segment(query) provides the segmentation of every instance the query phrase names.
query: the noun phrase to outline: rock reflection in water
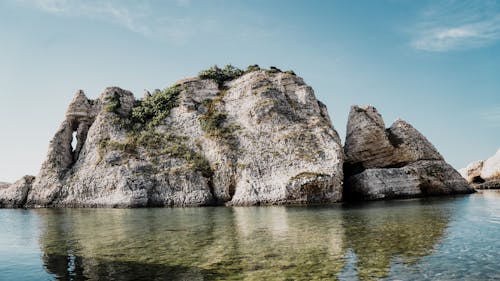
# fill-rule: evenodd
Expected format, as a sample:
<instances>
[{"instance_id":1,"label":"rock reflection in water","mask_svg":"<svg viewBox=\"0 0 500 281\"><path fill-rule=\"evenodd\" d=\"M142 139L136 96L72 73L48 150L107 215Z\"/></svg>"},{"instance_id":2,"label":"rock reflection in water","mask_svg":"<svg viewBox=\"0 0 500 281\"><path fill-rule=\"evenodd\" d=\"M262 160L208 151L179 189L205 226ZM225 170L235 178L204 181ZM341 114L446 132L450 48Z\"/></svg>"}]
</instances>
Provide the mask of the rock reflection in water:
<instances>
[{"instance_id":1,"label":"rock reflection in water","mask_svg":"<svg viewBox=\"0 0 500 281\"><path fill-rule=\"evenodd\" d=\"M245 257L246 271L245 276L256 280L271 279L330 280L334 280L344 265L344 237L341 213L337 210L330 208L273 207L242 207L234 209L238 237L239 253Z\"/></svg>"},{"instance_id":2,"label":"rock reflection in water","mask_svg":"<svg viewBox=\"0 0 500 281\"><path fill-rule=\"evenodd\" d=\"M353 250L356 256L356 266L359 280L375 280L388 276L391 268L391 262L400 262L408 265L415 264L419 259L432 253L439 241L444 237L447 226L450 220L450 214L434 208L430 205L426 207L425 201L415 200L411 202L406 201L376 202L365 205L361 208L349 208L349 212L344 212L345 232L349 238L346 246Z\"/></svg>"},{"instance_id":3,"label":"rock reflection in water","mask_svg":"<svg viewBox=\"0 0 500 281\"><path fill-rule=\"evenodd\" d=\"M210 210L193 209L176 209L176 215L169 215L172 209L164 209L165 213L158 209L150 209L132 210L128 209L100 210L71 209L63 210L39 210L39 214L45 219L45 231L41 238L41 245L43 253L43 261L49 273L55 274L59 280L103 280L107 279L120 280L165 280L168 276L168 280L204 280L203 276L211 276L206 270L190 265L204 258L196 255L196 249L202 250L206 245L210 245L210 236L213 232L213 224L205 223L213 220ZM204 239L197 239L198 235Z\"/></svg>"},{"instance_id":4,"label":"rock reflection in water","mask_svg":"<svg viewBox=\"0 0 500 281\"><path fill-rule=\"evenodd\" d=\"M447 215L412 203L388 208L366 207L343 208L339 205L327 207L268 207L153 209L90 209L36 210L44 225L40 241L46 270L61 280L100 280L104 279L123 280L145 279L150 280L261 280L265 279L336 280L348 263L353 264L353 258L347 252L353 252L356 258L355 265L359 279L370 280L386 276L395 257L409 263L432 252L433 247L442 237L448 221Z\"/></svg>"}]
</instances>

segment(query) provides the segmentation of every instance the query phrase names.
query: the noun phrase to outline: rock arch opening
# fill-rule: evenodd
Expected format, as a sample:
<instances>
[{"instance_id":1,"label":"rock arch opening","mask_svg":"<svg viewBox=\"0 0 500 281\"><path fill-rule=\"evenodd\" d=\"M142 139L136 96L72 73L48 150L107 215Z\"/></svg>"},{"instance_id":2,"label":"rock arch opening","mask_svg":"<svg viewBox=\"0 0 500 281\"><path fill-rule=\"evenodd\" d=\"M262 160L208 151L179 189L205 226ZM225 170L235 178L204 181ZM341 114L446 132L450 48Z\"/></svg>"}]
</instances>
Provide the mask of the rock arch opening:
<instances>
[{"instance_id":1,"label":"rock arch opening","mask_svg":"<svg viewBox=\"0 0 500 281\"><path fill-rule=\"evenodd\" d=\"M74 120L71 126L71 140L69 145L73 162L73 163L76 162L86 140L87 135L89 127L89 124L85 122L79 122L79 120Z\"/></svg>"},{"instance_id":2,"label":"rock arch opening","mask_svg":"<svg viewBox=\"0 0 500 281\"><path fill-rule=\"evenodd\" d=\"M78 144L77 131L75 131L77 130L73 131L72 135L71 148L73 153L74 153L76 149Z\"/></svg>"}]
</instances>

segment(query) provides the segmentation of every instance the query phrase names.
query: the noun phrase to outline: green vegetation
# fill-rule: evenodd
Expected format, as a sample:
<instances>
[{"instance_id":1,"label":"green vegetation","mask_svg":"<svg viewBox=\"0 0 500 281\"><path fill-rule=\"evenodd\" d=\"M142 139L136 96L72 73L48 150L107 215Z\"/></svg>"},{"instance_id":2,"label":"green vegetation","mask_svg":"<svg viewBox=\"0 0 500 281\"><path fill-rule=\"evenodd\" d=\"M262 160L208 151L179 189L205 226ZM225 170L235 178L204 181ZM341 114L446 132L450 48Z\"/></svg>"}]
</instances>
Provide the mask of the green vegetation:
<instances>
[{"instance_id":1,"label":"green vegetation","mask_svg":"<svg viewBox=\"0 0 500 281\"><path fill-rule=\"evenodd\" d=\"M244 71L238 68L231 65L226 65L223 69L219 68L216 64L214 66L206 70L199 71L199 75L198 75L200 79L212 79L216 81L218 83L219 87L223 87L224 82L229 81L230 81L239 77L244 74Z\"/></svg>"},{"instance_id":2,"label":"green vegetation","mask_svg":"<svg viewBox=\"0 0 500 281\"><path fill-rule=\"evenodd\" d=\"M144 130L139 133L133 133L129 134L124 142L111 141L110 139L104 139L99 142L99 152L101 156L108 151L120 151L131 157L135 157L139 156L139 149L144 149L147 155L152 158L156 158L164 156L172 158L184 159L194 170L199 171L206 177L210 177L212 175L212 171L208 161L200 154L195 152L186 145L187 137L184 137L171 134L164 134L152 131L153 130Z\"/></svg>"},{"instance_id":3,"label":"green vegetation","mask_svg":"<svg viewBox=\"0 0 500 281\"><path fill-rule=\"evenodd\" d=\"M237 138L233 135L234 131L238 129L237 126L233 125L226 124L227 118L227 114L217 110L217 104L221 103L223 98L226 93L225 91L221 91L216 98L212 99L207 99L203 101L203 104L206 108L206 112L200 115L199 119L202 130L210 137L216 138L224 141L233 148L237 146Z\"/></svg>"},{"instance_id":4,"label":"green vegetation","mask_svg":"<svg viewBox=\"0 0 500 281\"><path fill-rule=\"evenodd\" d=\"M121 107L120 96L117 92L113 92L113 94L105 98L105 100L107 103L105 107L105 110L109 112L112 112L117 113L117 110Z\"/></svg>"},{"instance_id":5,"label":"green vegetation","mask_svg":"<svg viewBox=\"0 0 500 281\"><path fill-rule=\"evenodd\" d=\"M223 68L220 68L216 65L215 65L208 69L200 71L198 77L201 79L211 79L215 80L218 84L221 89L223 86L224 82L233 80L243 75L244 74L252 72L261 70L260 66L256 64L252 65L249 65L245 71L242 70L236 67L231 65L227 65ZM265 71L268 73L279 73L283 72L283 71L278 68L272 65L270 68ZM297 75L291 70L289 70L284 72L292 75Z\"/></svg>"},{"instance_id":6,"label":"green vegetation","mask_svg":"<svg viewBox=\"0 0 500 281\"><path fill-rule=\"evenodd\" d=\"M248 66L245 72L246 73L252 72L255 71L261 70L261 67L260 69L259 65L256 64Z\"/></svg>"},{"instance_id":7,"label":"green vegetation","mask_svg":"<svg viewBox=\"0 0 500 281\"><path fill-rule=\"evenodd\" d=\"M269 70L265 70L269 73L278 73L282 72L280 69L274 66L271 66Z\"/></svg>"},{"instance_id":8,"label":"green vegetation","mask_svg":"<svg viewBox=\"0 0 500 281\"><path fill-rule=\"evenodd\" d=\"M208 161L200 154L189 148L187 144L187 137L182 137L171 134L163 134L156 132L155 128L161 124L170 114L172 109L179 105L178 98L182 90L181 85L175 85L163 90L155 90L153 94L138 101L133 107L129 116L116 115L116 122L129 133L125 141L121 142L104 139L99 144L99 151L102 156L104 152L115 150L123 152L130 157L139 157L139 153L143 152L154 160L162 156L183 159L194 169L201 172L208 177L213 174ZM262 70L258 65L249 65L245 71L231 65L220 68L216 65L199 73L200 79L213 79L218 83L220 91L215 98L202 101L207 110L199 116L200 127L208 136L222 141L231 148L237 149L238 141L234 133L239 126L227 123L227 114L218 110L217 105L223 102L223 98L226 93L223 86L224 82L233 80L247 73ZM105 111L116 113L121 106L119 93L114 93L106 98ZM267 72L274 73L282 72L277 67L271 67Z\"/></svg>"},{"instance_id":9,"label":"green vegetation","mask_svg":"<svg viewBox=\"0 0 500 281\"><path fill-rule=\"evenodd\" d=\"M170 113L171 109L178 105L177 98L181 91L179 85L174 85L174 86L161 90L157 90L151 95L142 100L132 109L131 120L131 124L139 124L151 128L159 125Z\"/></svg>"},{"instance_id":10,"label":"green vegetation","mask_svg":"<svg viewBox=\"0 0 500 281\"><path fill-rule=\"evenodd\" d=\"M227 114L225 113L220 112L216 111L210 111L200 117L201 126L204 131L207 132L213 132L218 131L223 128L223 124L226 120L227 118Z\"/></svg>"}]
</instances>

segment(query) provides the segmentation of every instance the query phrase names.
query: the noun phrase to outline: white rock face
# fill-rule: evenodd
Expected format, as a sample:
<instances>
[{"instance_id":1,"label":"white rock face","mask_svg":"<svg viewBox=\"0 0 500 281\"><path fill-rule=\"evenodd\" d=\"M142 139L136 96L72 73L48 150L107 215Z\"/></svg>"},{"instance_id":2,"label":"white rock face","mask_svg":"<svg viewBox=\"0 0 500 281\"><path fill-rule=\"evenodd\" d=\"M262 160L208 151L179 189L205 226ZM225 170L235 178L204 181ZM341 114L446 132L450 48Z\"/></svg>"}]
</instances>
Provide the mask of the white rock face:
<instances>
[{"instance_id":1,"label":"white rock face","mask_svg":"<svg viewBox=\"0 0 500 281\"><path fill-rule=\"evenodd\" d=\"M149 129L139 129L127 122L136 103L132 93L118 88L109 88L96 100L88 100L81 91L77 92L66 113L66 117L50 143L47 157L26 200L26 207L131 207L154 206L196 206L216 204L243 205L327 202L336 202L342 199L343 153L339 138L331 123L325 106L316 100L312 88L306 85L301 78L291 74L255 71L220 86L213 80L187 79L178 82L179 93L175 105L160 123ZM77 139L76 148L71 146L74 133ZM147 94L144 99L155 98Z\"/></svg>"},{"instance_id":2,"label":"white rock face","mask_svg":"<svg viewBox=\"0 0 500 281\"><path fill-rule=\"evenodd\" d=\"M463 179L457 171L447 164L432 144L419 132L409 124L402 120L398 120L386 129L383 119L373 106L353 106L349 115L345 148L345 167L344 171L346 178L344 189L345 194L352 199L367 199L398 198L417 197L421 196L462 193L470 193L474 191Z\"/></svg>"},{"instance_id":3,"label":"white rock face","mask_svg":"<svg viewBox=\"0 0 500 281\"><path fill-rule=\"evenodd\" d=\"M484 161L483 166L481 170L481 177L488 180L493 179L500 179L500 149L499 149L494 156Z\"/></svg>"},{"instance_id":4,"label":"white rock face","mask_svg":"<svg viewBox=\"0 0 500 281\"><path fill-rule=\"evenodd\" d=\"M476 188L481 189L500 188L500 148L495 155L485 160L476 161L470 164L465 168L459 170L460 174L470 183Z\"/></svg>"},{"instance_id":5,"label":"white rock face","mask_svg":"<svg viewBox=\"0 0 500 281\"><path fill-rule=\"evenodd\" d=\"M481 161L476 161L470 164L465 168L460 169L458 170L462 177L466 179L468 183L473 183L475 179L479 179L481 174L481 170L482 170L484 164L484 160L479 160Z\"/></svg>"}]
</instances>

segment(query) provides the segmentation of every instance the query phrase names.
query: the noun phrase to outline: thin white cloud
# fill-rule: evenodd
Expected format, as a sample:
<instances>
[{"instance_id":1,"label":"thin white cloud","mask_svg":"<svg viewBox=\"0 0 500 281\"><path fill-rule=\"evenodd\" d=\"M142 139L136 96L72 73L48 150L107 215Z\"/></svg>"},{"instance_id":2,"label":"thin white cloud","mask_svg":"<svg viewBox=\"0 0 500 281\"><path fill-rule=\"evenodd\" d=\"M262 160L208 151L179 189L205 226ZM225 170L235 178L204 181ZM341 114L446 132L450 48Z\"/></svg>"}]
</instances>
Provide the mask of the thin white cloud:
<instances>
[{"instance_id":1,"label":"thin white cloud","mask_svg":"<svg viewBox=\"0 0 500 281\"><path fill-rule=\"evenodd\" d=\"M23 6L33 8L43 12L61 16L81 17L91 19L95 19L117 25L147 37L154 37L158 39L164 39L176 44L185 44L193 34L195 30L194 26L189 19L162 16L158 16L146 1L129 2L112 0L101 1L91 0L84 1L72 0L13 0ZM179 6L186 7L190 5L192 1L186 0L178 0L174 3Z\"/></svg>"},{"instance_id":2,"label":"thin white cloud","mask_svg":"<svg viewBox=\"0 0 500 281\"><path fill-rule=\"evenodd\" d=\"M500 11L499 7L495 2L481 1L447 1L429 8L424 12L420 20L415 26L411 43L412 47L418 50L434 52L440 52L456 50L462 50L487 46L495 43L500 40Z\"/></svg>"}]
</instances>

